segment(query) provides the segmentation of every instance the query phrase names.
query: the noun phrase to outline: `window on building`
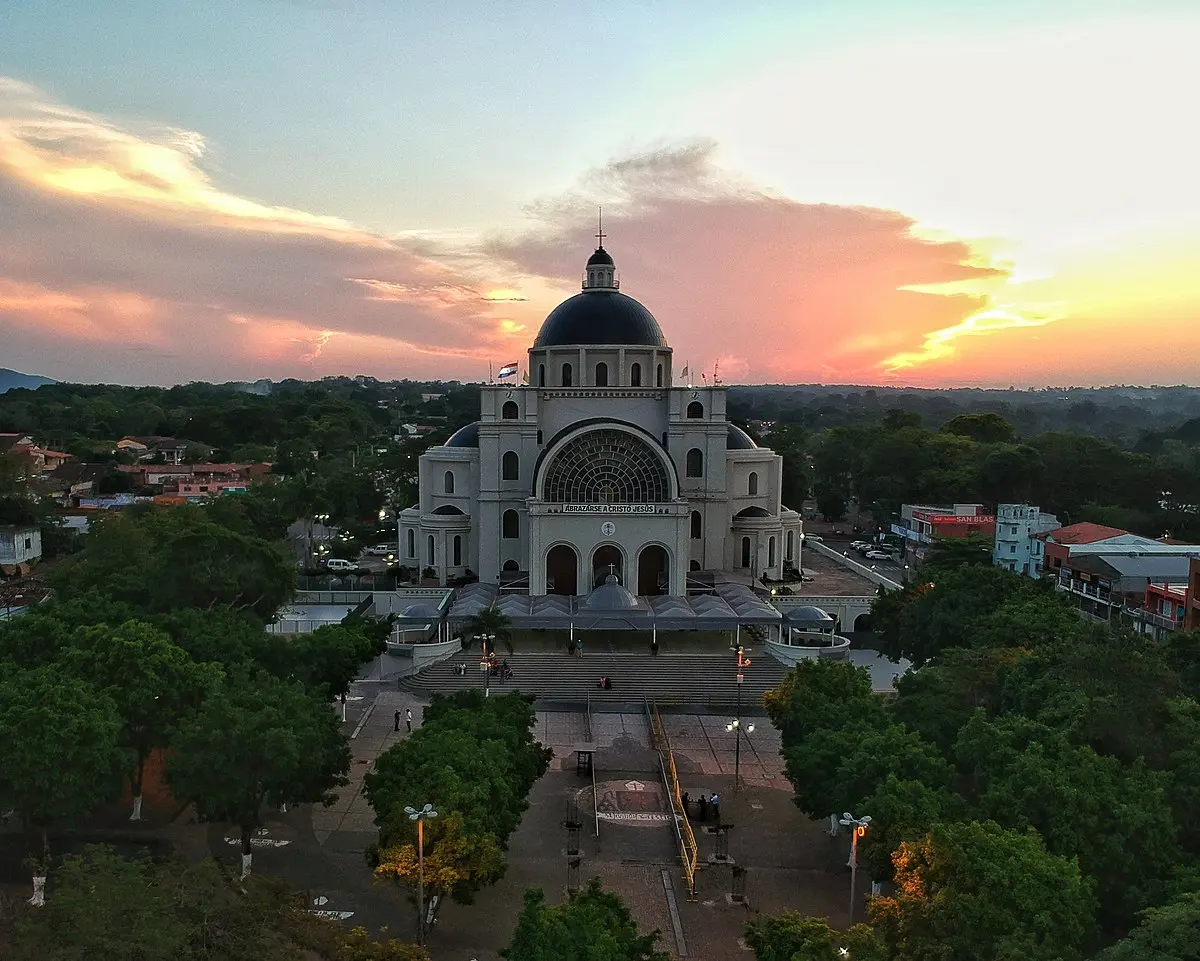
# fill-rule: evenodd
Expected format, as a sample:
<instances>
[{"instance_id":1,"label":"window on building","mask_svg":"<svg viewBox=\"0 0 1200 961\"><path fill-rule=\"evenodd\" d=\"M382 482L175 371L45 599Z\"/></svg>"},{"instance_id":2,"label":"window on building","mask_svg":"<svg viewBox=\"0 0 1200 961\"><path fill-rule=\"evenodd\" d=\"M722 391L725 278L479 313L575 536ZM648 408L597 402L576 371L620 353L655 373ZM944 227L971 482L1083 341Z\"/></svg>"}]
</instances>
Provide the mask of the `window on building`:
<instances>
[{"instance_id":1,"label":"window on building","mask_svg":"<svg viewBox=\"0 0 1200 961\"><path fill-rule=\"evenodd\" d=\"M663 385L663 365L658 363L656 370L656 386L661 388Z\"/></svg>"},{"instance_id":2,"label":"window on building","mask_svg":"<svg viewBox=\"0 0 1200 961\"><path fill-rule=\"evenodd\" d=\"M519 515L517 511L511 509L504 512L502 520L502 537L506 539L516 539L520 537L519 526Z\"/></svg>"},{"instance_id":3,"label":"window on building","mask_svg":"<svg viewBox=\"0 0 1200 961\"><path fill-rule=\"evenodd\" d=\"M1014 544L1015 545L1010 545L1010 553L1016 553L1016 545Z\"/></svg>"},{"instance_id":4,"label":"window on building","mask_svg":"<svg viewBox=\"0 0 1200 961\"><path fill-rule=\"evenodd\" d=\"M455 486L453 471L447 470L444 475L444 492L447 494L453 494Z\"/></svg>"},{"instance_id":5,"label":"window on building","mask_svg":"<svg viewBox=\"0 0 1200 961\"><path fill-rule=\"evenodd\" d=\"M506 451L502 458L502 479L506 481L515 481L519 479L519 458L517 453L513 451Z\"/></svg>"},{"instance_id":6,"label":"window on building","mask_svg":"<svg viewBox=\"0 0 1200 961\"><path fill-rule=\"evenodd\" d=\"M507 420L516 420L519 416L519 409L516 401L506 401L502 407L502 419Z\"/></svg>"},{"instance_id":7,"label":"window on building","mask_svg":"<svg viewBox=\"0 0 1200 961\"><path fill-rule=\"evenodd\" d=\"M776 562L776 540L774 536L768 538L768 567L774 567Z\"/></svg>"},{"instance_id":8,"label":"window on building","mask_svg":"<svg viewBox=\"0 0 1200 961\"><path fill-rule=\"evenodd\" d=\"M540 446L543 442L543 434L541 429L536 431L536 443Z\"/></svg>"},{"instance_id":9,"label":"window on building","mask_svg":"<svg viewBox=\"0 0 1200 961\"><path fill-rule=\"evenodd\" d=\"M572 387L572 367L570 363L563 363L562 370L561 383L563 387Z\"/></svg>"},{"instance_id":10,"label":"window on building","mask_svg":"<svg viewBox=\"0 0 1200 961\"><path fill-rule=\"evenodd\" d=\"M704 416L704 411L703 404L697 400L689 403L686 409L686 417L689 419L702 419Z\"/></svg>"},{"instance_id":11,"label":"window on building","mask_svg":"<svg viewBox=\"0 0 1200 961\"><path fill-rule=\"evenodd\" d=\"M685 473L687 477L692 478L703 477L703 454L701 450L697 448L688 449L686 456Z\"/></svg>"},{"instance_id":12,"label":"window on building","mask_svg":"<svg viewBox=\"0 0 1200 961\"><path fill-rule=\"evenodd\" d=\"M453 565L457 567L462 565L462 540L460 535L455 535L453 539L452 552L453 550Z\"/></svg>"},{"instance_id":13,"label":"window on building","mask_svg":"<svg viewBox=\"0 0 1200 961\"><path fill-rule=\"evenodd\" d=\"M600 387L608 387L608 368L606 363L601 362L596 364L595 371L595 386Z\"/></svg>"},{"instance_id":14,"label":"window on building","mask_svg":"<svg viewBox=\"0 0 1200 961\"><path fill-rule=\"evenodd\" d=\"M785 549L785 560L790 561L794 560L794 532L790 530L786 532Z\"/></svg>"},{"instance_id":15,"label":"window on building","mask_svg":"<svg viewBox=\"0 0 1200 961\"><path fill-rule=\"evenodd\" d=\"M630 371L630 385L633 387L641 387L641 364L636 362L632 364Z\"/></svg>"},{"instance_id":16,"label":"window on building","mask_svg":"<svg viewBox=\"0 0 1200 961\"><path fill-rule=\"evenodd\" d=\"M545 364L539 364L538 373L538 387L545 387Z\"/></svg>"},{"instance_id":17,"label":"window on building","mask_svg":"<svg viewBox=\"0 0 1200 961\"><path fill-rule=\"evenodd\" d=\"M745 568L749 568L751 563L751 542L749 537L743 537L741 544L741 567Z\"/></svg>"},{"instance_id":18,"label":"window on building","mask_svg":"<svg viewBox=\"0 0 1200 961\"><path fill-rule=\"evenodd\" d=\"M406 556L410 558L416 558L415 531L410 529L407 533L407 552Z\"/></svg>"},{"instance_id":19,"label":"window on building","mask_svg":"<svg viewBox=\"0 0 1200 961\"><path fill-rule=\"evenodd\" d=\"M436 564L435 539L433 535L429 535L427 538L427 557L426 561L427 565L432 566Z\"/></svg>"},{"instance_id":20,"label":"window on building","mask_svg":"<svg viewBox=\"0 0 1200 961\"><path fill-rule=\"evenodd\" d=\"M748 476L747 487L747 491L749 495L758 495L758 476L756 472L752 471Z\"/></svg>"},{"instance_id":21,"label":"window on building","mask_svg":"<svg viewBox=\"0 0 1200 961\"><path fill-rule=\"evenodd\" d=\"M702 524L702 515L697 511L692 511L690 516L691 528L691 539L701 539L703 535Z\"/></svg>"}]
</instances>

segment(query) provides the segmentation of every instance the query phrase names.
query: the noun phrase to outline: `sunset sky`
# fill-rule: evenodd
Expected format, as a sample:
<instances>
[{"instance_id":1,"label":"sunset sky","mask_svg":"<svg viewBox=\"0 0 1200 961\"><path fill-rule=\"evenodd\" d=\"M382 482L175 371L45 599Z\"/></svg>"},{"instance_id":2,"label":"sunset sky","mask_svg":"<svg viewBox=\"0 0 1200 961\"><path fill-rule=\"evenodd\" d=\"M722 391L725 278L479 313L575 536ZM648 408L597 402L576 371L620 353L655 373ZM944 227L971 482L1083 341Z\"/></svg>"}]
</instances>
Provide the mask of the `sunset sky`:
<instances>
[{"instance_id":1,"label":"sunset sky","mask_svg":"<svg viewBox=\"0 0 1200 961\"><path fill-rule=\"evenodd\" d=\"M600 205L624 290L655 312L681 366L719 371L726 382L1022 386L1200 382L1200 2L1083 0L605 0L211 0L190 4L127 0L4 0L0 5L0 366L67 380L144 384L361 374L383 377L486 379L488 364L521 361L547 311L578 289Z\"/></svg>"}]
</instances>

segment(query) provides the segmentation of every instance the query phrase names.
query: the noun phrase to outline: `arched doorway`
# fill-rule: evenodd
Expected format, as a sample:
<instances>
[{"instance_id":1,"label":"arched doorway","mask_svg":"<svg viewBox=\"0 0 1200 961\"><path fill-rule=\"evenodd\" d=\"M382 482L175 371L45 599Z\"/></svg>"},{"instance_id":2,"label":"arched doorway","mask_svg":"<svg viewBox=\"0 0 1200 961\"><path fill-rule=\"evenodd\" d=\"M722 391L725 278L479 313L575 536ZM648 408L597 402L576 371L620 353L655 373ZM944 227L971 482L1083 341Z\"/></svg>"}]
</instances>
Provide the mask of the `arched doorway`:
<instances>
[{"instance_id":1,"label":"arched doorway","mask_svg":"<svg viewBox=\"0 0 1200 961\"><path fill-rule=\"evenodd\" d=\"M573 596L577 594L578 555L572 546L559 544L551 548L546 557L546 577L547 593L568 596Z\"/></svg>"},{"instance_id":2,"label":"arched doorway","mask_svg":"<svg viewBox=\"0 0 1200 961\"><path fill-rule=\"evenodd\" d=\"M667 593L669 589L669 559L666 551L661 545L648 545L640 551L638 558L638 585L636 593L640 596L651 596Z\"/></svg>"},{"instance_id":3,"label":"arched doorway","mask_svg":"<svg viewBox=\"0 0 1200 961\"><path fill-rule=\"evenodd\" d=\"M606 544L596 549L592 556L592 577L591 590L602 585L610 573L615 574L619 582L625 584L623 565L623 557L619 548L611 544Z\"/></svg>"}]
</instances>

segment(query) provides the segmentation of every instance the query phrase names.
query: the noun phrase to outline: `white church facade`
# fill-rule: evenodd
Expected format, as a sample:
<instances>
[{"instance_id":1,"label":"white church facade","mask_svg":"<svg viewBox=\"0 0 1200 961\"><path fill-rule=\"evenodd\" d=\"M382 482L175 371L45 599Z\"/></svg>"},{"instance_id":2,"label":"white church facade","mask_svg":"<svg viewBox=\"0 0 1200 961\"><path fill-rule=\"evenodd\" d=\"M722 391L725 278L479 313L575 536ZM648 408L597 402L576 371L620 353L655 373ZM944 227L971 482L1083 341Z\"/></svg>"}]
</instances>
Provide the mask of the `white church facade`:
<instances>
[{"instance_id":1,"label":"white church facade","mask_svg":"<svg viewBox=\"0 0 1200 961\"><path fill-rule=\"evenodd\" d=\"M473 571L483 584L508 585L532 594L587 595L612 575L634 595L686 595L689 572L736 572L751 578L781 579L784 566L801 567L802 517L780 502L782 459L726 419L726 388L686 386L674 372L672 352L656 319L642 304L620 292L613 258L601 245L588 260L582 290L549 313L528 353L528 385L482 387L480 419L458 430L444 445L432 447L419 459L419 504L399 514L401 564L435 571L440 584Z\"/></svg>"}]
</instances>

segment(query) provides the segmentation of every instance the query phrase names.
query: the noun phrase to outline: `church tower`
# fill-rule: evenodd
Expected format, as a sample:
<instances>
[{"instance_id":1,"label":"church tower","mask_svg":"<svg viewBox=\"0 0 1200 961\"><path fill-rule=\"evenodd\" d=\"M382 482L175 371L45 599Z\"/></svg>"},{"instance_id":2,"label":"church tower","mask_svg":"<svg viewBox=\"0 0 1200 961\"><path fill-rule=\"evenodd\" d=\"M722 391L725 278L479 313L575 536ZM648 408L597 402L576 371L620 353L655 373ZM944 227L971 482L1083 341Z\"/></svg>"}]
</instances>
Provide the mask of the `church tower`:
<instances>
[{"instance_id":1,"label":"church tower","mask_svg":"<svg viewBox=\"0 0 1200 961\"><path fill-rule=\"evenodd\" d=\"M611 292L619 289L619 282L616 277L616 270L614 262L611 256L603 247L603 240L606 236L603 231L601 213L597 233L598 246L587 262L585 275L582 286L583 292Z\"/></svg>"}]
</instances>

